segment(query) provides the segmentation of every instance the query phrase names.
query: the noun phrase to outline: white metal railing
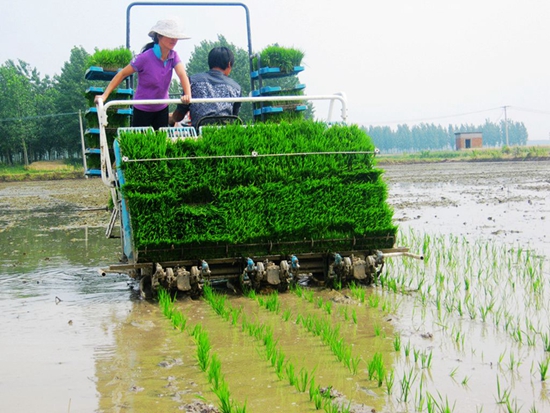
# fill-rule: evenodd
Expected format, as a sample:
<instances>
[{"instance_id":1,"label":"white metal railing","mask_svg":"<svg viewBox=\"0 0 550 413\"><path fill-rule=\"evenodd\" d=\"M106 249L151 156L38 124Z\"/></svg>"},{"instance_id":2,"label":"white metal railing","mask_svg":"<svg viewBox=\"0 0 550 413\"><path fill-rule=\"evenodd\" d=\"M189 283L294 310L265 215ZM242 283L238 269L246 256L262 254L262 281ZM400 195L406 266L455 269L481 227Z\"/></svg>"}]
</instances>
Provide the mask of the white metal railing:
<instances>
[{"instance_id":1,"label":"white metal railing","mask_svg":"<svg viewBox=\"0 0 550 413\"><path fill-rule=\"evenodd\" d=\"M114 100L104 103L100 98L96 104L99 123L100 152L101 154L101 175L103 183L111 188L116 186L116 179L113 172L112 159L111 161L105 127L109 124L108 123L107 109L113 106L140 105L149 104L178 104L182 103L180 99L140 100ZM334 102L337 101L341 103L341 112L340 117L342 122L347 123L347 108L346 97L344 93L336 93L332 95L316 95L282 96L247 97L233 98L213 98L191 99L190 104L213 103L220 102L241 103L248 102L255 103L281 101L329 101L329 109L326 121L331 122L334 106Z\"/></svg>"}]
</instances>

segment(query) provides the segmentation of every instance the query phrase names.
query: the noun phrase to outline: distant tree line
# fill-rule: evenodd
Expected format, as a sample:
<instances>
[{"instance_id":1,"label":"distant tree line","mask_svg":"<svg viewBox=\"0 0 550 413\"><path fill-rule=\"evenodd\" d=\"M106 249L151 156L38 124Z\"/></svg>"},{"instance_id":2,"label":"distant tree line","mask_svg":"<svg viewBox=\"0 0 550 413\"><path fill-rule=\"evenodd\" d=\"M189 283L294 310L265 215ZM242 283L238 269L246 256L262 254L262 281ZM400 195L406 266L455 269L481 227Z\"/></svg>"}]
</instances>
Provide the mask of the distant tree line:
<instances>
[{"instance_id":1,"label":"distant tree line","mask_svg":"<svg viewBox=\"0 0 550 413\"><path fill-rule=\"evenodd\" d=\"M82 158L80 123L88 107L84 91L92 84L84 78L88 63L89 53L79 46L71 50L69 61L65 62L59 75L41 77L39 72L24 61L9 60L0 66L0 164L12 165L17 164L27 165L31 162L41 160ZM496 124L486 121L484 125L464 125L443 127L439 125L429 124L416 125L411 128L407 125L399 125L395 131L388 127L371 126L365 129L380 150L389 152L446 149L454 148L455 133L463 131L483 133L484 146L502 146L506 144L505 123ZM235 50L236 62L232 77L243 87L243 95L248 95L250 88L248 53L227 42L223 36L218 36L217 42L202 42L192 53L186 68L189 74L207 70L207 54L212 47L221 45L231 47ZM510 145L525 145L527 141L527 132L523 123L508 122L508 140ZM242 116L246 122L252 120L250 105L243 105ZM180 92L177 84L170 91L177 96ZM313 111L310 107L308 117L313 117Z\"/></svg>"},{"instance_id":2,"label":"distant tree line","mask_svg":"<svg viewBox=\"0 0 550 413\"><path fill-rule=\"evenodd\" d=\"M493 123L486 119L484 125L462 124L458 126L450 125L446 128L440 125L422 123L411 127L405 124L399 125L394 130L388 126L371 126L363 128L372 139L379 150L386 152L411 152L427 150L446 150L455 148L455 134L461 132L481 132L483 137L483 147L500 147L508 145L526 145L528 137L527 129L522 122L508 121L508 141L506 137L506 122L503 120L498 123Z\"/></svg>"},{"instance_id":3,"label":"distant tree line","mask_svg":"<svg viewBox=\"0 0 550 413\"><path fill-rule=\"evenodd\" d=\"M31 161L74 156L81 152L78 111L85 111L86 107L84 93L86 87L84 76L85 70L84 65L89 55L81 48L72 48L69 62L63 65L60 75L41 77L38 71L25 62L8 60L0 68L0 162L6 164L27 164Z\"/></svg>"}]
</instances>

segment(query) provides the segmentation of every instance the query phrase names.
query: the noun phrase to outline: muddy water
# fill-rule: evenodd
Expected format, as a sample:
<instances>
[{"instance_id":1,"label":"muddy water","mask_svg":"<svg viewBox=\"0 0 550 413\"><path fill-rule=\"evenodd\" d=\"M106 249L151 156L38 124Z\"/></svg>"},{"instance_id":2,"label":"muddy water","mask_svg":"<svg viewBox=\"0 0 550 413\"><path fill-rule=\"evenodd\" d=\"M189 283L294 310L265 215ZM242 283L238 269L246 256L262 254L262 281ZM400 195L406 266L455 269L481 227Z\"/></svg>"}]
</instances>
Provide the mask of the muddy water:
<instances>
[{"instance_id":1,"label":"muddy water","mask_svg":"<svg viewBox=\"0 0 550 413\"><path fill-rule=\"evenodd\" d=\"M118 259L120 241L103 236L110 215L102 209L107 204L107 193L98 180L81 180L64 182L0 183L0 344L0 411L27 412L112 412L125 411L142 412L187 411L189 404L201 397L208 403L218 403L196 361L196 346L188 331L175 331L154 304L138 300L125 275L100 276L98 269ZM457 405L454 411L498 411L502 405L496 405L496 376L526 410L535 405L538 412L550 407L544 382L537 378L539 361L544 360L540 345L519 344L494 325L457 317L446 321L446 335L432 312L434 305L419 306L413 294L393 294L378 287L369 289L367 296L378 296L382 303L375 306L357 302L343 302L326 291L315 292L315 297L334 304L330 316L312 304L289 293L281 297L281 306L292 314L288 321L259 307L252 299L231 296L229 302L254 320L272 327L287 358L300 370L315 371L316 384L335 387L359 411L415 411L416 398L428 397L418 389L421 378L439 403L437 391ZM396 220L404 232L411 230L437 234L453 234L470 239L481 237L494 242L530 246L549 256L550 162L492 163L389 166L384 168ZM205 303L183 300L177 304L188 317L188 330L198 323L206 327L215 352L220 356L232 397L241 405L245 403L251 411L315 411L309 397L278 378L264 354L263 345L242 332L241 327L220 319ZM298 313L329 317L352 347L352 353L363 357L359 375L351 374L320 341L295 323ZM375 352L382 352L387 369L396 372L392 395L367 378L366 364ZM413 351L434 357L430 367L415 369L415 387L407 404L402 399L403 378L418 363L413 360ZM402 339L402 349L397 353L393 348L396 335ZM350 317L352 308L357 313L357 325ZM402 356L407 345L412 349L409 357ZM514 368L515 360L521 360L521 367Z\"/></svg>"},{"instance_id":2,"label":"muddy water","mask_svg":"<svg viewBox=\"0 0 550 413\"><path fill-rule=\"evenodd\" d=\"M522 162L489 162L417 164L404 166L385 166L385 177L390 187L389 202L394 206L396 222L403 228L440 233L460 235L476 238L481 236L500 242L521 244L550 251L550 161L526 161Z\"/></svg>"},{"instance_id":3,"label":"muddy water","mask_svg":"<svg viewBox=\"0 0 550 413\"><path fill-rule=\"evenodd\" d=\"M397 264L388 272L405 274L403 283L415 292L403 294L394 324L404 340L419 351L431 351L435 367L419 370L411 369L412 357L401 357L394 367L402 375L412 371L419 374L413 387L416 399L421 393L419 386L431 394L440 405L456 406L451 411L550 411L547 377L541 379L541 366L545 365L550 349L547 345L550 262L550 162L508 163L503 162L456 164L410 165L405 169L388 167L386 177L390 187L390 201L395 209L395 218L405 234L412 230L437 238L444 257L430 247L430 256L426 263ZM414 245L418 252L424 252L422 240ZM537 274L533 277L522 277L524 273ZM452 268L459 268L461 272L455 274Z\"/></svg>"}]
</instances>

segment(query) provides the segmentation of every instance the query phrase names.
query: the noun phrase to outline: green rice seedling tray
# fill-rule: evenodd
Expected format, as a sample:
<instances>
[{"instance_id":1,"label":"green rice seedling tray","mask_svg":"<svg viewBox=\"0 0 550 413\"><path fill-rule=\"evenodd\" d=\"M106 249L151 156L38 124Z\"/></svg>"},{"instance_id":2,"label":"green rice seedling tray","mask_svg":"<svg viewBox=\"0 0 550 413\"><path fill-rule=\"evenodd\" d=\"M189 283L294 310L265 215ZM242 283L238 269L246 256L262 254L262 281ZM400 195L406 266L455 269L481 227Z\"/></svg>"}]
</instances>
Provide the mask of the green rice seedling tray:
<instances>
[{"instance_id":1,"label":"green rice seedling tray","mask_svg":"<svg viewBox=\"0 0 550 413\"><path fill-rule=\"evenodd\" d=\"M221 128L205 126L199 138L174 141L168 139L165 132L123 133L119 136L121 168L124 184L120 189L130 217L132 240L137 262L210 259L281 254L314 253L393 248L397 227L392 223L393 212L387 203L387 188L382 178L382 171L375 168L374 145L368 136L356 126L330 125L309 121L276 124L230 125Z\"/></svg>"}]
</instances>

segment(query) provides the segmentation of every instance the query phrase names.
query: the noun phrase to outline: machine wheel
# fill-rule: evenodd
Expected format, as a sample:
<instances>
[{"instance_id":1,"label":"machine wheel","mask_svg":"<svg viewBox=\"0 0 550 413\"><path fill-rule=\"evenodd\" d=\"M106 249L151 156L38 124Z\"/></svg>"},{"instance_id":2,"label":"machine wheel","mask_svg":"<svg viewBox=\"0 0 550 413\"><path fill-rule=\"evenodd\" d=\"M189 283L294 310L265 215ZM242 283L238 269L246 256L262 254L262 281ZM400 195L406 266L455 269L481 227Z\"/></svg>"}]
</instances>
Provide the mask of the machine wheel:
<instances>
[{"instance_id":1,"label":"machine wheel","mask_svg":"<svg viewBox=\"0 0 550 413\"><path fill-rule=\"evenodd\" d=\"M190 294L191 299L195 300L199 299L202 295L203 292L201 287L197 284L194 284L192 288Z\"/></svg>"},{"instance_id":2,"label":"machine wheel","mask_svg":"<svg viewBox=\"0 0 550 413\"><path fill-rule=\"evenodd\" d=\"M142 278L141 278L139 286L140 292L141 297L149 300L153 298L152 285L152 279L150 273Z\"/></svg>"},{"instance_id":3,"label":"machine wheel","mask_svg":"<svg viewBox=\"0 0 550 413\"><path fill-rule=\"evenodd\" d=\"M255 292L259 292L261 289L261 281L259 279L255 278L254 278L251 283L252 288Z\"/></svg>"}]
</instances>

